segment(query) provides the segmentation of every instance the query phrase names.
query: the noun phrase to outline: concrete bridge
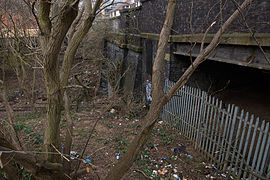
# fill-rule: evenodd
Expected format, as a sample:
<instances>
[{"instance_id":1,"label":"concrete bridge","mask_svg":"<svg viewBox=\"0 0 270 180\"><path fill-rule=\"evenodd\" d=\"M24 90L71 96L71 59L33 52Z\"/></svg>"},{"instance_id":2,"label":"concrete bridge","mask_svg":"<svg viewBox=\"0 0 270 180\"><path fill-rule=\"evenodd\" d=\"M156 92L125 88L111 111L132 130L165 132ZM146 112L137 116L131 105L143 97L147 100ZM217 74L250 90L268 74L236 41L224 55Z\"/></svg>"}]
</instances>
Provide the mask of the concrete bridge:
<instances>
[{"instance_id":1,"label":"concrete bridge","mask_svg":"<svg viewBox=\"0 0 270 180\"><path fill-rule=\"evenodd\" d=\"M270 1L266 0L254 1L252 5L232 24L226 33L222 38L220 44L216 49L192 76L188 84L189 85L203 90L222 99L227 103L233 103L266 119L270 120L270 50ZM108 58L113 61L121 61L123 73L129 66L129 70L126 75L121 84L125 92L133 92L133 96L139 96L143 97L146 79L152 75L152 66L156 51L160 32L165 16L167 1L161 0L142 0L142 6L134 8L121 10L121 16L109 20L114 30L114 38L106 41L105 48ZM175 19L169 42L165 59L166 63L165 77L172 81L176 81L190 64L191 60L195 58L199 53L202 41L207 45L211 40L221 25L236 9L236 5L230 1L224 1L220 2L215 0L203 1L205 0L195 0L193 3L189 0L182 0L178 2L175 15ZM206 30L213 22L216 22L204 39L204 34ZM240 4L244 0L236 0Z\"/></svg>"}]
</instances>

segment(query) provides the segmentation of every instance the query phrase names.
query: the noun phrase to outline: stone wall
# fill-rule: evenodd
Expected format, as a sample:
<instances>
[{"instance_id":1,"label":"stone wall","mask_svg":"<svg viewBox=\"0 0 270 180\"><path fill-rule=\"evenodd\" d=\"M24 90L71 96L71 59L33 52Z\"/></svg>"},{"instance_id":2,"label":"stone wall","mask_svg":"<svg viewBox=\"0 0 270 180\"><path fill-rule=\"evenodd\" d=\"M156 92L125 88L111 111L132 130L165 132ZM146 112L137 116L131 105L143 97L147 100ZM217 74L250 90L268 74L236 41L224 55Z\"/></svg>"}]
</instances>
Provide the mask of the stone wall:
<instances>
[{"instance_id":1,"label":"stone wall","mask_svg":"<svg viewBox=\"0 0 270 180\"><path fill-rule=\"evenodd\" d=\"M215 21L217 22L211 30L210 33L215 33L219 28L221 23L225 21L236 9L236 7L231 0L221 1L222 2L215 0L193 0L193 9L191 0L179 0L176 8L174 24L172 32L174 34L181 34L202 33ZM129 32L137 33L141 32L148 33L159 33L162 27L166 12L167 0L142 0L142 7L130 10L125 10L121 12L121 28L125 29L129 29ZM252 5L250 6L244 11L243 15L252 31L256 33L270 33L269 23L270 19L270 15L269 11L270 7L270 0L261 0L259 1L253 1ZM240 32L248 32L242 17L239 17L230 27L227 33ZM244 0L236 0L237 4L241 4Z\"/></svg>"}]
</instances>

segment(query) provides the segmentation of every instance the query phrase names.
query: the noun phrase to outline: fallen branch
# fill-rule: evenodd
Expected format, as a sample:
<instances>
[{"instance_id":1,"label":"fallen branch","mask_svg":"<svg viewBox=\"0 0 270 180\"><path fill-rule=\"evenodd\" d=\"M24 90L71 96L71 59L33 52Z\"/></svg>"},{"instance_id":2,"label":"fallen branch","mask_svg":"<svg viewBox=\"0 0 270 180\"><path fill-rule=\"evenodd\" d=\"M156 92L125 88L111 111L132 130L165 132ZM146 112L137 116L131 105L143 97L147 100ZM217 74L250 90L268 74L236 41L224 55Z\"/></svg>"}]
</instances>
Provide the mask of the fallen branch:
<instances>
[{"instance_id":1,"label":"fallen branch","mask_svg":"<svg viewBox=\"0 0 270 180\"><path fill-rule=\"evenodd\" d=\"M140 173L147 179L152 179L148 176L142 171L138 169L133 170Z\"/></svg>"}]
</instances>

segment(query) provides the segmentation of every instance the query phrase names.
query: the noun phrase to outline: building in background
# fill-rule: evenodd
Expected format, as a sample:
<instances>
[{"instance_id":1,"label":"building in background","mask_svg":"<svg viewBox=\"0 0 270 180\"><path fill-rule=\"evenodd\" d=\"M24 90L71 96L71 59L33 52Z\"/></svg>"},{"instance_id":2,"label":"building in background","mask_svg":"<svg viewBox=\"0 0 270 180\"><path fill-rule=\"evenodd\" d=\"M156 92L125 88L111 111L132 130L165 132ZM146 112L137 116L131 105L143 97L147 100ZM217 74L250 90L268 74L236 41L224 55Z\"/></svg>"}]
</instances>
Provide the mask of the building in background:
<instances>
[{"instance_id":1,"label":"building in background","mask_svg":"<svg viewBox=\"0 0 270 180\"><path fill-rule=\"evenodd\" d=\"M1 0L0 3L0 23L1 35L11 37L15 36L36 35L37 33L38 27L36 22L32 14L26 6L24 2L17 0L8 0L10 1Z\"/></svg>"},{"instance_id":2,"label":"building in background","mask_svg":"<svg viewBox=\"0 0 270 180\"><path fill-rule=\"evenodd\" d=\"M109 15L107 17L111 18L120 16L120 11L123 9L133 8L141 6L141 4L140 0L119 0L119 2L114 4L112 7L113 8L109 11Z\"/></svg>"}]
</instances>

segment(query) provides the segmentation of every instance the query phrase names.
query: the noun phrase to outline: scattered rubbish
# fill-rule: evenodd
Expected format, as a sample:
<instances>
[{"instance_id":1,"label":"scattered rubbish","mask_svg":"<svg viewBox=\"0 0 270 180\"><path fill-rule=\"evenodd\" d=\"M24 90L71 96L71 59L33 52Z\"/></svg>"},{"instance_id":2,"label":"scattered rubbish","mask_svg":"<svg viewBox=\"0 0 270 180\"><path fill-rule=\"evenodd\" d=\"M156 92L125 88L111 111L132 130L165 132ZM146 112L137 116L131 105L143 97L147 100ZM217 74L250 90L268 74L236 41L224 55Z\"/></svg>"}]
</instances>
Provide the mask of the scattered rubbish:
<instances>
[{"instance_id":1,"label":"scattered rubbish","mask_svg":"<svg viewBox=\"0 0 270 180\"><path fill-rule=\"evenodd\" d=\"M170 169L172 169L172 165L170 164L168 165L166 165L165 168Z\"/></svg>"},{"instance_id":2,"label":"scattered rubbish","mask_svg":"<svg viewBox=\"0 0 270 180\"><path fill-rule=\"evenodd\" d=\"M158 124L162 125L163 123L163 121L159 121Z\"/></svg>"},{"instance_id":3,"label":"scattered rubbish","mask_svg":"<svg viewBox=\"0 0 270 180\"><path fill-rule=\"evenodd\" d=\"M221 176L226 178L226 175L225 174L221 174Z\"/></svg>"},{"instance_id":4,"label":"scattered rubbish","mask_svg":"<svg viewBox=\"0 0 270 180\"><path fill-rule=\"evenodd\" d=\"M160 129L157 129L157 131L160 131Z\"/></svg>"},{"instance_id":5,"label":"scattered rubbish","mask_svg":"<svg viewBox=\"0 0 270 180\"><path fill-rule=\"evenodd\" d=\"M145 158L149 158L149 155L144 155Z\"/></svg>"},{"instance_id":6,"label":"scattered rubbish","mask_svg":"<svg viewBox=\"0 0 270 180\"><path fill-rule=\"evenodd\" d=\"M87 157L85 161L88 163L91 163L92 161L89 156L88 159Z\"/></svg>"},{"instance_id":7,"label":"scattered rubbish","mask_svg":"<svg viewBox=\"0 0 270 180\"><path fill-rule=\"evenodd\" d=\"M167 161L169 159L165 158L162 158L162 160Z\"/></svg>"},{"instance_id":8,"label":"scattered rubbish","mask_svg":"<svg viewBox=\"0 0 270 180\"><path fill-rule=\"evenodd\" d=\"M206 178L211 179L217 179L217 177L213 176L212 177L209 173L206 177Z\"/></svg>"},{"instance_id":9,"label":"scattered rubbish","mask_svg":"<svg viewBox=\"0 0 270 180\"><path fill-rule=\"evenodd\" d=\"M173 176L175 179L176 180L180 179L179 178L177 174L173 174Z\"/></svg>"},{"instance_id":10,"label":"scattered rubbish","mask_svg":"<svg viewBox=\"0 0 270 180\"><path fill-rule=\"evenodd\" d=\"M89 173L90 173L90 168L88 167L86 167L86 172Z\"/></svg>"},{"instance_id":11,"label":"scattered rubbish","mask_svg":"<svg viewBox=\"0 0 270 180\"><path fill-rule=\"evenodd\" d=\"M62 151L64 148L65 147L61 147Z\"/></svg>"},{"instance_id":12,"label":"scattered rubbish","mask_svg":"<svg viewBox=\"0 0 270 180\"><path fill-rule=\"evenodd\" d=\"M181 173L180 173L179 177L177 174L173 174L174 180L188 180L184 177L183 177Z\"/></svg>"},{"instance_id":13,"label":"scattered rubbish","mask_svg":"<svg viewBox=\"0 0 270 180\"><path fill-rule=\"evenodd\" d=\"M162 170L158 170L158 173L162 175L165 175L166 173L164 169Z\"/></svg>"},{"instance_id":14,"label":"scattered rubbish","mask_svg":"<svg viewBox=\"0 0 270 180\"><path fill-rule=\"evenodd\" d=\"M112 114L113 114L117 111L115 109L111 109L110 112Z\"/></svg>"},{"instance_id":15,"label":"scattered rubbish","mask_svg":"<svg viewBox=\"0 0 270 180\"><path fill-rule=\"evenodd\" d=\"M121 126L121 123L119 123L119 126Z\"/></svg>"},{"instance_id":16,"label":"scattered rubbish","mask_svg":"<svg viewBox=\"0 0 270 180\"><path fill-rule=\"evenodd\" d=\"M154 170L152 171L152 175L158 176L156 175L158 175L158 171Z\"/></svg>"},{"instance_id":17,"label":"scattered rubbish","mask_svg":"<svg viewBox=\"0 0 270 180\"><path fill-rule=\"evenodd\" d=\"M194 156L190 155L187 155L187 157L192 158Z\"/></svg>"},{"instance_id":18,"label":"scattered rubbish","mask_svg":"<svg viewBox=\"0 0 270 180\"><path fill-rule=\"evenodd\" d=\"M75 151L70 151L70 155L71 157L70 158L72 159L79 158L79 154Z\"/></svg>"},{"instance_id":19,"label":"scattered rubbish","mask_svg":"<svg viewBox=\"0 0 270 180\"><path fill-rule=\"evenodd\" d=\"M101 116L101 119L104 119L104 116Z\"/></svg>"},{"instance_id":20,"label":"scattered rubbish","mask_svg":"<svg viewBox=\"0 0 270 180\"><path fill-rule=\"evenodd\" d=\"M118 153L116 153L116 159L118 160L120 158L120 154Z\"/></svg>"}]
</instances>

